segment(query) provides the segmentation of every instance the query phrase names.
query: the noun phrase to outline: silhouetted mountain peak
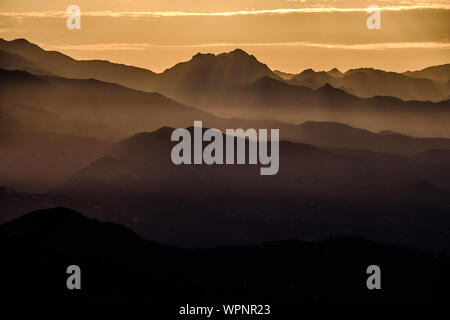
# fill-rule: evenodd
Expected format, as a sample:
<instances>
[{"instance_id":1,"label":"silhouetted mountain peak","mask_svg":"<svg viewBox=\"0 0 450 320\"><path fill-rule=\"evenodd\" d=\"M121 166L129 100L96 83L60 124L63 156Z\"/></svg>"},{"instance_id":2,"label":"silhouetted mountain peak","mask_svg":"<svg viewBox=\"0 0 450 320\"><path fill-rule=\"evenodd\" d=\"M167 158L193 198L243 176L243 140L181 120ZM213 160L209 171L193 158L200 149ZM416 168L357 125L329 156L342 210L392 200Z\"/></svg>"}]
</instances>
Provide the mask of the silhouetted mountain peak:
<instances>
[{"instance_id":1,"label":"silhouetted mountain peak","mask_svg":"<svg viewBox=\"0 0 450 320\"><path fill-rule=\"evenodd\" d=\"M110 154L111 156L120 158L124 157L139 158L150 158L154 160L157 159L166 158L169 149L171 145L171 135L174 129L170 127L162 127L152 132L142 132L134 135L112 146Z\"/></svg>"},{"instance_id":2,"label":"silhouetted mountain peak","mask_svg":"<svg viewBox=\"0 0 450 320\"><path fill-rule=\"evenodd\" d=\"M95 219L89 218L76 211L62 207L57 207L48 209L34 211L2 225L0 229L4 233L24 238L35 243L45 244L49 245L49 249L66 253L71 252L79 252L79 250L83 250L96 253L100 250L104 253L108 254L132 248L130 246L139 246L142 240L135 232L121 225L112 223L101 222Z\"/></svg>"},{"instance_id":3,"label":"silhouetted mountain peak","mask_svg":"<svg viewBox=\"0 0 450 320\"><path fill-rule=\"evenodd\" d=\"M4 39L0 38L0 43L3 44L8 44L18 46L23 46L23 47L27 46L34 47L38 47L38 46L34 44L23 38L20 38L12 40L9 41Z\"/></svg>"},{"instance_id":4,"label":"silhouetted mountain peak","mask_svg":"<svg viewBox=\"0 0 450 320\"><path fill-rule=\"evenodd\" d=\"M381 71L382 70L378 70L373 68L369 68L365 67L366 68L356 68L350 69L344 73L347 74L345 75L354 73L358 72L362 72L366 73L371 72Z\"/></svg>"},{"instance_id":5,"label":"silhouetted mountain peak","mask_svg":"<svg viewBox=\"0 0 450 320\"><path fill-rule=\"evenodd\" d=\"M250 55L243 50L241 49L236 49L234 50L229 52L223 53L217 55L210 53L198 53L192 57L191 61L195 62L196 61L208 61L212 62L219 61L220 58L224 58L243 59L241 60L247 59L258 60L252 55Z\"/></svg>"},{"instance_id":6,"label":"silhouetted mountain peak","mask_svg":"<svg viewBox=\"0 0 450 320\"><path fill-rule=\"evenodd\" d=\"M236 49L228 53L233 54L239 54L248 55L248 53L243 50L239 48L236 48Z\"/></svg>"},{"instance_id":7,"label":"silhouetted mountain peak","mask_svg":"<svg viewBox=\"0 0 450 320\"><path fill-rule=\"evenodd\" d=\"M211 92L222 91L228 88L252 82L264 76L269 76L278 77L264 64L259 61L253 56L249 55L244 51L239 48L233 51L216 55L212 54L196 54L191 60L180 63L164 71L160 76L160 81L157 85L161 88L159 91L170 94L179 99L186 99L189 104L192 98L197 104L199 99L205 99Z\"/></svg>"},{"instance_id":8,"label":"silhouetted mountain peak","mask_svg":"<svg viewBox=\"0 0 450 320\"><path fill-rule=\"evenodd\" d=\"M49 54L53 58L57 57L55 56L63 57L68 60L73 61L75 60L70 57L65 55L57 51L47 51L23 38L21 38L8 41L0 38L0 48L5 51L11 53L16 54L33 62L37 63L37 61L32 61L31 57L41 59L43 54Z\"/></svg>"},{"instance_id":9,"label":"silhouetted mountain peak","mask_svg":"<svg viewBox=\"0 0 450 320\"><path fill-rule=\"evenodd\" d=\"M298 75L293 78L298 79L315 79L317 76L327 78L330 76L327 72L323 71L317 71L317 72L310 68L305 70Z\"/></svg>"},{"instance_id":10,"label":"silhouetted mountain peak","mask_svg":"<svg viewBox=\"0 0 450 320\"><path fill-rule=\"evenodd\" d=\"M342 76L343 74L339 69L335 68L332 69L326 72L332 76Z\"/></svg>"},{"instance_id":11,"label":"silhouetted mountain peak","mask_svg":"<svg viewBox=\"0 0 450 320\"><path fill-rule=\"evenodd\" d=\"M193 56L191 60L194 61L209 59L212 59L216 57L214 54L210 53L201 53L199 52Z\"/></svg>"},{"instance_id":12,"label":"silhouetted mountain peak","mask_svg":"<svg viewBox=\"0 0 450 320\"><path fill-rule=\"evenodd\" d=\"M312 75L314 75L316 73L313 69L309 68L305 70L300 73L299 76Z\"/></svg>"},{"instance_id":13,"label":"silhouetted mountain peak","mask_svg":"<svg viewBox=\"0 0 450 320\"><path fill-rule=\"evenodd\" d=\"M330 84L329 83L325 83L323 86L318 89L319 92L324 93L330 94L333 93L337 93L342 94L347 96L350 94L348 94L344 91L340 89L334 87Z\"/></svg>"},{"instance_id":14,"label":"silhouetted mountain peak","mask_svg":"<svg viewBox=\"0 0 450 320\"><path fill-rule=\"evenodd\" d=\"M236 49L227 53L222 54L236 57L247 58L256 59L253 55L249 55L248 53L243 50L239 48Z\"/></svg>"},{"instance_id":15,"label":"silhouetted mountain peak","mask_svg":"<svg viewBox=\"0 0 450 320\"><path fill-rule=\"evenodd\" d=\"M19 44L30 45L37 46L33 44L24 38L17 38L19 39L15 39L9 42Z\"/></svg>"},{"instance_id":16,"label":"silhouetted mountain peak","mask_svg":"<svg viewBox=\"0 0 450 320\"><path fill-rule=\"evenodd\" d=\"M91 219L84 217L82 214L70 209L61 207L57 207L57 208L38 210L25 215L20 217L15 220L6 224L5 225L16 230L33 226L37 229L62 228L66 225L72 225L89 222Z\"/></svg>"}]
</instances>

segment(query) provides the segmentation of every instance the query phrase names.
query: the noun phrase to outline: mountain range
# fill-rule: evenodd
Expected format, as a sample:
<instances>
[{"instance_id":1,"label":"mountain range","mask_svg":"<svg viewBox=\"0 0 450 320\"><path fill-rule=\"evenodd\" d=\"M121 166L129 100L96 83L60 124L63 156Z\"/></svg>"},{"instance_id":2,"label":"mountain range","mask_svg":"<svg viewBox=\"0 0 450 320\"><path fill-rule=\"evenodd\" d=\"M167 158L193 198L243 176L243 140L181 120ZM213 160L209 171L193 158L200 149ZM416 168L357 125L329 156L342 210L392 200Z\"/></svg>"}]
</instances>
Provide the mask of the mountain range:
<instances>
[{"instance_id":1,"label":"mountain range","mask_svg":"<svg viewBox=\"0 0 450 320\"><path fill-rule=\"evenodd\" d=\"M351 69L344 73L335 68L326 72L315 72L309 69L297 75L270 70L267 65L260 62L253 56L240 49L218 55L197 53L190 61L179 63L159 74L145 69L100 60L78 61L56 51L46 51L24 39L8 40L0 39L1 62L0 67L8 69L19 69L38 74L54 74L62 77L86 79L93 78L108 82L113 82L139 90L159 92L170 97L185 99L182 103L202 105L202 91L221 91L230 87L252 82L265 76L316 89L327 83L357 96L365 98L375 96L392 96L404 100L440 101L449 99L450 89L448 83L450 76L450 64L435 66L412 72L397 73L367 68Z\"/></svg>"},{"instance_id":2,"label":"mountain range","mask_svg":"<svg viewBox=\"0 0 450 320\"><path fill-rule=\"evenodd\" d=\"M288 239L317 240L332 236L349 234L435 252L450 252L448 201L450 190L449 138L450 100L445 92L447 65L432 67L416 72L400 74L370 69L351 70L343 73L336 69L321 73L308 70L298 75L275 72L252 56L239 49L223 54L199 54L158 74L144 69L101 61L78 61L58 52L46 51L23 39L0 42L0 170L2 223L34 209L58 206L70 207L102 221L116 222L130 228L147 239L183 247L209 247L221 245L256 245L261 242ZM231 128L278 128L281 134L279 175L261 178L258 166L249 165L233 166L174 166L170 160L171 134L174 128L190 128L195 120L202 120L205 127L222 129Z\"/></svg>"},{"instance_id":3,"label":"mountain range","mask_svg":"<svg viewBox=\"0 0 450 320\"><path fill-rule=\"evenodd\" d=\"M207 126L223 130L227 128L279 128L282 139L331 148L350 149L411 156L431 149L450 150L450 140L443 138L417 138L392 132L375 133L334 122L319 122L307 121L300 125L272 120L252 120L241 118L222 118L195 108L184 105L156 93L149 93L93 79L68 79L54 76L36 75L24 71L0 69L0 119L1 127L0 148L2 152L0 176L4 185L17 190L36 192L46 191L65 181L73 172L82 168L103 154L112 142L120 141L139 133L153 131L163 126L176 127L189 127L199 118ZM252 84L241 87L238 94L243 96L249 110L264 114L263 104L275 117L282 109L294 112L299 107L290 107L288 102L303 99L309 107L311 113L318 113L332 103L337 105L341 102L342 116L356 110L351 105L361 106L361 99L331 87L324 87L317 90L289 85L275 79L264 77ZM431 111L429 116L437 119L441 126L435 126L434 130L448 130L443 118L446 113L446 103L434 104L419 103L411 105L396 99L397 108L407 108L412 112L419 113L421 108L436 108L436 116ZM372 109L386 109L382 102L390 98L380 98L372 101ZM414 120L423 125L428 114L422 112L421 117ZM253 102L250 97L262 96ZM237 98L230 95L227 100Z\"/></svg>"},{"instance_id":4,"label":"mountain range","mask_svg":"<svg viewBox=\"0 0 450 320\"><path fill-rule=\"evenodd\" d=\"M448 72L448 65L436 66L417 72L400 74L370 69L355 69L342 73L336 69L325 72L305 71L288 79L288 75L280 76L254 57L239 49L223 54L197 54L189 61L180 63L158 74L144 69L97 60L89 61L78 61L58 52L46 51L24 39L11 40L0 40L0 67L4 69L2 76L5 80L2 95L8 90L5 82L31 93L25 97L11 88L5 98L18 104L29 105L33 102L40 105L39 98L49 104L61 104L69 99L85 109L95 99L103 104L135 104L122 96L118 98L119 93L125 94L125 89L107 83L113 83L136 90L127 91L127 95L140 95L140 100L145 96L141 91L149 92L144 100L152 105L176 105L174 99L182 105L191 106L220 117L232 117L300 123L308 120L341 122L375 131L387 130L403 132L410 135L433 137L450 137L447 124L450 117L449 87L444 77ZM41 86L32 85L26 80L27 88L19 87L25 84L10 80L7 70L22 70L34 75L36 84L41 79ZM149 130L165 125L182 127L188 125L171 116L172 122L163 121L157 116L153 121L145 117L146 123L159 123L149 128L143 128L142 123L132 123L133 127ZM103 118L97 121L98 114L88 114L95 121L83 132L90 132L103 125ZM44 82L50 85L52 93L48 94L48 90L40 90ZM196 113L191 110L189 114L207 119L206 113ZM94 89L86 96L78 91ZM130 116L135 114L136 107L132 106ZM87 114L83 111L77 118L82 118ZM112 137L115 132L110 132L107 136ZM114 130L123 129L122 124ZM420 101L402 101L411 99ZM171 98L166 100L161 95ZM31 101L35 96L38 101ZM126 132L130 135L137 132Z\"/></svg>"}]
</instances>

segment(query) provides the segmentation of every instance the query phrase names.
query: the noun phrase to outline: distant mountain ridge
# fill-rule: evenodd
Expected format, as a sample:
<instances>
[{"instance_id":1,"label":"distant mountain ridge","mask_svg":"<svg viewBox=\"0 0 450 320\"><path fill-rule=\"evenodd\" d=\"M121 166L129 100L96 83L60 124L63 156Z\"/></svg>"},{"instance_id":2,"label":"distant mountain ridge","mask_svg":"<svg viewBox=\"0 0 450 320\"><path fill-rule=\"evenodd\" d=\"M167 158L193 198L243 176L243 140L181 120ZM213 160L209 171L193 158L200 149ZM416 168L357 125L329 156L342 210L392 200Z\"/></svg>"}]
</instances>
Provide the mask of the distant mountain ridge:
<instances>
[{"instance_id":1,"label":"distant mountain ridge","mask_svg":"<svg viewBox=\"0 0 450 320\"><path fill-rule=\"evenodd\" d=\"M448 99L450 95L450 89L446 83L450 77L450 72L449 65L436 66L412 73L405 73L401 74L368 68L351 69L344 73L334 69L327 72L324 71L316 72L310 68L291 78L287 81L291 84L304 86L315 89L319 88L327 83L337 88L340 88L356 96L367 98L375 96L390 96L399 98L406 101L416 100L425 101L432 101L436 102Z\"/></svg>"},{"instance_id":2,"label":"distant mountain ridge","mask_svg":"<svg viewBox=\"0 0 450 320\"><path fill-rule=\"evenodd\" d=\"M40 110L48 115L26 122L29 127L46 127L47 131L52 130L110 140L119 139L144 130L159 128L163 124L174 126L187 126L196 119L208 120L216 117L212 115L194 108L181 104L160 94L134 90L114 83L109 83L94 79L70 79L52 76L37 76L24 71L0 69L0 94L1 112L5 112L17 120L23 118L25 109L29 112Z\"/></svg>"},{"instance_id":3,"label":"distant mountain ridge","mask_svg":"<svg viewBox=\"0 0 450 320\"><path fill-rule=\"evenodd\" d=\"M437 101L448 99L450 95L450 87L447 83L450 77L449 64L440 66L429 67L419 71L400 73L388 72L367 68L351 69L344 73L335 68L326 72L316 72L311 69L306 70L297 75L270 70L268 66L260 62L254 57L239 49L226 53L216 55L210 54L197 54L191 60L179 63L159 74L145 69L100 60L78 61L58 52L52 51L46 51L24 39L18 39L10 41L0 39L0 50L8 54L17 56L27 60L4 62L0 66L8 69L15 68L25 70L39 74L50 73L69 78L94 78L104 81L117 83L135 89L147 91L156 91L189 104L200 105L209 101L202 96L221 93L224 89L252 82L262 77L270 77L294 84L316 89L327 83L333 86L344 90L351 94L366 98L376 96L391 96L406 100Z\"/></svg>"},{"instance_id":4,"label":"distant mountain ridge","mask_svg":"<svg viewBox=\"0 0 450 320\"><path fill-rule=\"evenodd\" d=\"M0 49L11 55L19 56L33 63L32 67L17 57L6 59L11 61L11 68L24 64L23 69L38 74L51 67L51 72L62 77L72 77L85 80L95 78L100 81L106 81L148 92L155 92L221 117L247 118L261 120L268 119L299 124L307 120L341 122L375 131L389 130L403 132L410 135L430 137L450 137L446 123L450 116L450 100L445 100L435 103L419 101L403 102L398 96L405 99L401 93L419 94L423 90L428 96L425 100L439 100L448 96L447 92L440 96L437 92L433 80L370 69L355 69L343 73L336 69L318 73L308 70L290 80L284 80L265 65L252 56L239 49L224 54L198 54L189 61L180 63L158 74L142 69L112 63L105 61L78 61L57 52L48 52L22 39L11 41L0 41ZM29 88L30 92L39 96L41 91L37 88ZM442 82L438 86L444 86L450 90L450 85ZM173 124L161 122L155 127ZM86 101L87 97L80 95L81 100ZM357 95L365 96L371 98L362 98Z\"/></svg>"},{"instance_id":5,"label":"distant mountain ridge","mask_svg":"<svg viewBox=\"0 0 450 320\"><path fill-rule=\"evenodd\" d=\"M155 73L146 69L114 63L102 60L76 60L68 56L56 51L46 51L34 44L24 39L19 39L8 41L0 38L0 50L7 53L16 55L26 59L35 66L37 66L46 72L50 72L59 76L69 78L88 79L93 78L104 81L116 83L141 90L147 87L147 83L152 81L156 75Z\"/></svg>"},{"instance_id":6,"label":"distant mountain ridge","mask_svg":"<svg viewBox=\"0 0 450 320\"><path fill-rule=\"evenodd\" d=\"M450 64L443 64L445 65L434 66L428 67L424 69L415 71L409 71L402 73L405 75L412 77L426 78L429 79L446 83L450 80Z\"/></svg>"}]
</instances>

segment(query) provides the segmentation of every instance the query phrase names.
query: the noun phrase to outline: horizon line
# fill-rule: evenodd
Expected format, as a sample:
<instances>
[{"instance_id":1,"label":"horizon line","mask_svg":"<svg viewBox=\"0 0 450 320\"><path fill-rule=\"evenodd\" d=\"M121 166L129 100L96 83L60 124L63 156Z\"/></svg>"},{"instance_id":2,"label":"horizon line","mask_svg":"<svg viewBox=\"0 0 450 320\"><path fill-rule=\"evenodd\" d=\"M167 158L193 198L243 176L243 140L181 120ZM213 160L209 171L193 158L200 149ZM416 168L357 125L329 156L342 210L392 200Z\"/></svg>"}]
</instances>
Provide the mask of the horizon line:
<instances>
[{"instance_id":1,"label":"horizon line","mask_svg":"<svg viewBox=\"0 0 450 320\"><path fill-rule=\"evenodd\" d=\"M367 13L368 8L341 8L324 6L322 7L298 8L260 9L261 10L242 10L214 12L196 12L174 11L80 11L83 16L100 17L184 17L207 16L220 16L224 17L235 16L258 15L263 15L267 14L271 15L301 13L337 13L360 12ZM44 11L22 12L0 12L0 16L14 17L61 18L71 15L65 11ZM379 6L381 11L400 11L423 10L429 9L436 10L450 10L450 4L427 4L423 5L401 5Z\"/></svg>"}]
</instances>

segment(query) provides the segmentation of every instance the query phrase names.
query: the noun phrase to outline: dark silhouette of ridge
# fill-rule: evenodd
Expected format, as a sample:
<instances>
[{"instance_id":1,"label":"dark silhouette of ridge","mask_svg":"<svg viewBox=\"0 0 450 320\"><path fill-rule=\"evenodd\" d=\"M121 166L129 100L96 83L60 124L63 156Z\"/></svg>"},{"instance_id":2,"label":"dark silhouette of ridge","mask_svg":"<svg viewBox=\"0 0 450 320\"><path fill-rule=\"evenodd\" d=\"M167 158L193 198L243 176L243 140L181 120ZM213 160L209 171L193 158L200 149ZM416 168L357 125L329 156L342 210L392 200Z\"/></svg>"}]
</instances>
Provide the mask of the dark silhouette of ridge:
<instances>
[{"instance_id":1,"label":"dark silhouette of ridge","mask_svg":"<svg viewBox=\"0 0 450 320\"><path fill-rule=\"evenodd\" d=\"M96 221L64 207L33 212L0 226L0 247L2 251L2 263L0 269L2 288L0 295L4 298L71 298L98 299L113 298L180 299L205 299L214 300L235 299L308 300L349 299L358 300L437 299L448 298L450 281L447 271L450 265L448 258L443 256L436 259L432 255L396 246L375 243L356 237L337 237L322 241L306 242L295 240L265 243L247 247L227 247L198 250L177 249L143 240L130 230L118 225ZM375 263L381 266L382 290L368 291L365 286L367 267ZM66 290L67 267L74 264L80 266L82 290Z\"/></svg>"},{"instance_id":2,"label":"dark silhouette of ridge","mask_svg":"<svg viewBox=\"0 0 450 320\"><path fill-rule=\"evenodd\" d=\"M79 213L67 208L57 207L57 208L38 210L25 215L18 218L1 226L2 231L7 230L18 237L26 237L28 241L32 241L37 245L49 245L56 251L73 251L74 254L79 250L83 250L85 254L96 253L100 250L105 254L107 249L114 254L122 250L126 251L128 246L139 246L142 240L132 231L122 226L116 224L101 222L86 217Z\"/></svg>"}]
</instances>

